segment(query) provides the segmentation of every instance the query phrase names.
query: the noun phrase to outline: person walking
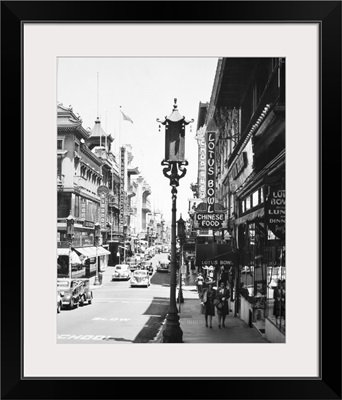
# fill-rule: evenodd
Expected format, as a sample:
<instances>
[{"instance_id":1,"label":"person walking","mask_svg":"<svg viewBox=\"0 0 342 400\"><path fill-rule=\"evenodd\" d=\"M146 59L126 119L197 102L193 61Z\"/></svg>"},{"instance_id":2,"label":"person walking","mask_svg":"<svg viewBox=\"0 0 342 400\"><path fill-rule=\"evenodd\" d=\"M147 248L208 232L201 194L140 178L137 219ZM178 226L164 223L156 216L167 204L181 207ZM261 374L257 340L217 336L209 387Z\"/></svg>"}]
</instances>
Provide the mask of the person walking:
<instances>
[{"instance_id":1,"label":"person walking","mask_svg":"<svg viewBox=\"0 0 342 400\"><path fill-rule=\"evenodd\" d=\"M195 281L197 288L199 297L200 295L201 297L201 294L203 287L204 278L202 274L203 273L199 273Z\"/></svg>"},{"instance_id":2,"label":"person walking","mask_svg":"<svg viewBox=\"0 0 342 400\"><path fill-rule=\"evenodd\" d=\"M274 302L273 309L273 313L276 319L276 323L278 326L278 317L281 321L281 317L284 317L285 311L285 290L283 290L283 282L282 280L278 280L277 286L274 290L273 294Z\"/></svg>"},{"instance_id":3,"label":"person walking","mask_svg":"<svg viewBox=\"0 0 342 400\"><path fill-rule=\"evenodd\" d=\"M221 322L223 327L225 327L225 322L226 316L230 314L229 313L228 301L230 297L230 292L228 288L226 287L225 283L221 281L218 289L216 294L216 298L215 305L217 310L218 318L218 326L220 330L221 328Z\"/></svg>"},{"instance_id":4,"label":"person walking","mask_svg":"<svg viewBox=\"0 0 342 400\"><path fill-rule=\"evenodd\" d=\"M201 297L201 304L203 308L202 314L203 313L205 317L206 328L207 326L208 328L208 316L209 318L210 328L212 328L212 317L215 316L215 310L214 301L216 296L216 292L213 288L213 281L209 281L207 282L206 283L206 287L202 290Z\"/></svg>"}]
</instances>

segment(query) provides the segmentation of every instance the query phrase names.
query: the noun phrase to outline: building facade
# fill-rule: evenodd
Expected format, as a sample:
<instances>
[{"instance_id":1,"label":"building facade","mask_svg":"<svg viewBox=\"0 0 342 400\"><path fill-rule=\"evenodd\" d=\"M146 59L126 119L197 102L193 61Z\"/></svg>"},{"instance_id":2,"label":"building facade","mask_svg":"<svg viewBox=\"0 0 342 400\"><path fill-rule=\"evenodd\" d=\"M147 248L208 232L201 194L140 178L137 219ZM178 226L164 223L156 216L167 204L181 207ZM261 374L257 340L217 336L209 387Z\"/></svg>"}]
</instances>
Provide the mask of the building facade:
<instances>
[{"instance_id":1,"label":"building facade","mask_svg":"<svg viewBox=\"0 0 342 400\"><path fill-rule=\"evenodd\" d=\"M73 110L71 106L65 107L60 102L57 107L57 276L87 277L95 278L98 273L102 272L110 265L115 265L135 251L134 246L135 240L141 232L146 233L146 214L152 210L148 197L151 193L151 189L139 172L138 167L132 167L133 154L131 146L127 145L120 147L118 156L113 153L112 146L114 139L103 130L100 119L96 119L93 129L85 129L82 125L82 120ZM71 244L67 234L67 219L70 215L74 221L74 230ZM100 225L100 240L95 240L95 223Z\"/></svg>"},{"instance_id":2,"label":"building facade","mask_svg":"<svg viewBox=\"0 0 342 400\"><path fill-rule=\"evenodd\" d=\"M200 145L204 146L204 139L208 144L208 133L215 143L215 201L223 206L227 225L216 234L229 244L234 256L228 272L233 295L234 313L247 322L250 326L254 326L272 342L285 342L285 316L285 203L286 199L285 184L285 60L281 58L224 58L219 59L210 102L206 108L200 103L200 112L207 111L202 125L197 127L197 138L199 145L199 166L201 161ZM201 177L203 173L200 169L195 194L201 198ZM203 201L208 203L208 193Z\"/></svg>"}]
</instances>

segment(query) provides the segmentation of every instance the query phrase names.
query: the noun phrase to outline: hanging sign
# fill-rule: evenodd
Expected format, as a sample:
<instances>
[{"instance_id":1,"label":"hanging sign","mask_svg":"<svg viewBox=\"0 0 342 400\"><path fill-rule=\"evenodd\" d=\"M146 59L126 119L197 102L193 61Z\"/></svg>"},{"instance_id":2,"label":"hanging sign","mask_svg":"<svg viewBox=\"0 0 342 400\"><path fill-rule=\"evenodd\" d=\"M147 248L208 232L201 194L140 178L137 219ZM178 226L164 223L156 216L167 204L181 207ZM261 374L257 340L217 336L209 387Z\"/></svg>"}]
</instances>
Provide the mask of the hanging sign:
<instances>
[{"instance_id":1,"label":"hanging sign","mask_svg":"<svg viewBox=\"0 0 342 400\"><path fill-rule=\"evenodd\" d=\"M102 230L106 228L107 215L108 203L108 198L109 188L103 185L98 187L97 192L97 193L100 197L100 217L99 219Z\"/></svg>"},{"instance_id":2,"label":"hanging sign","mask_svg":"<svg viewBox=\"0 0 342 400\"><path fill-rule=\"evenodd\" d=\"M207 132L207 161L206 188L207 210L208 213L214 213L215 195L215 136L216 132Z\"/></svg>"},{"instance_id":3,"label":"hanging sign","mask_svg":"<svg viewBox=\"0 0 342 400\"><path fill-rule=\"evenodd\" d=\"M196 212L195 215L196 227L200 228L209 229L219 229L224 227L226 221L225 214L224 212L215 212L211 213L203 212Z\"/></svg>"},{"instance_id":4,"label":"hanging sign","mask_svg":"<svg viewBox=\"0 0 342 400\"><path fill-rule=\"evenodd\" d=\"M199 197L203 202L206 197L206 149L205 130L202 126L198 131L196 135L197 143L198 141L198 183L199 185L198 192Z\"/></svg>"}]
</instances>

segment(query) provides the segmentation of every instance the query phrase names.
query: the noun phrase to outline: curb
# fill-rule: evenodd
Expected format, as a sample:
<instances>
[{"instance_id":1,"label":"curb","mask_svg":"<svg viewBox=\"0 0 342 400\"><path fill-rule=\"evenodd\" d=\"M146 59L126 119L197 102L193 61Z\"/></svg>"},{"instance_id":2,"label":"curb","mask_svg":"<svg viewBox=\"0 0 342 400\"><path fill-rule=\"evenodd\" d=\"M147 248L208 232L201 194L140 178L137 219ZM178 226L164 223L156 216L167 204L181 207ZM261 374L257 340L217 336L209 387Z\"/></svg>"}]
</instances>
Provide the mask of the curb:
<instances>
[{"instance_id":1,"label":"curb","mask_svg":"<svg viewBox=\"0 0 342 400\"><path fill-rule=\"evenodd\" d=\"M159 329L159 330L156 335L152 342L153 343L162 343L163 337L162 332L163 334L164 327L165 329L166 318L165 318L162 323L160 328Z\"/></svg>"}]
</instances>

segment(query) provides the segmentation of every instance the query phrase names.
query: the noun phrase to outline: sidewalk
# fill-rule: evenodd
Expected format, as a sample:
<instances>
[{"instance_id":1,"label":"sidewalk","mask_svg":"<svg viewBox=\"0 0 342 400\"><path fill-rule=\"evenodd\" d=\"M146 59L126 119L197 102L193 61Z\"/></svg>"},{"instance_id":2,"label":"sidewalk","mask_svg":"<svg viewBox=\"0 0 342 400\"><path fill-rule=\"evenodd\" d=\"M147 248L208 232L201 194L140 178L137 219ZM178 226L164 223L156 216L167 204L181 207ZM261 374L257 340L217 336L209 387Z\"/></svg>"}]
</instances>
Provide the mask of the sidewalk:
<instances>
[{"instance_id":1,"label":"sidewalk","mask_svg":"<svg viewBox=\"0 0 342 400\"><path fill-rule=\"evenodd\" d=\"M234 317L233 311L227 316L225 322L226 328L219 329L217 315L213 319L213 328L205 328L205 322L204 315L201 314L201 304L199 299L195 282L197 274L192 272L184 280L185 285L182 287L184 302L180 304L180 326L183 332L183 343L268 343L268 340L255 328L251 327L238 317ZM92 290L96 290L111 281L114 266L109 266L103 273L102 278L102 285L94 285L95 277L90 278L90 286ZM162 334L165 324L165 320L153 343L161 343L163 338Z\"/></svg>"},{"instance_id":2,"label":"sidewalk","mask_svg":"<svg viewBox=\"0 0 342 400\"><path fill-rule=\"evenodd\" d=\"M183 343L268 343L268 341L256 328L252 328L238 317L234 317L233 311L226 317L225 323L226 327L219 329L217 315L213 319L212 329L206 327L204 315L201 314L201 304L198 296L197 289L194 282L197 275L192 272L189 277L185 279L185 286L182 288L183 292L184 303L180 303L180 326L183 332ZM163 333L164 323L162 328L159 332L154 342L162 343L162 331Z\"/></svg>"},{"instance_id":3,"label":"sidewalk","mask_svg":"<svg viewBox=\"0 0 342 400\"><path fill-rule=\"evenodd\" d=\"M91 290L95 290L102 287L104 285L111 281L112 277L112 274L114 270L114 266L108 266L106 270L102 273L102 284L100 285L94 285L95 279L95 277L91 277L90 280L90 286Z\"/></svg>"}]
</instances>

